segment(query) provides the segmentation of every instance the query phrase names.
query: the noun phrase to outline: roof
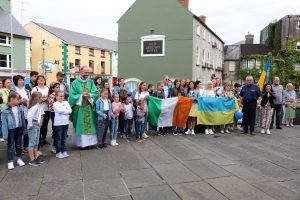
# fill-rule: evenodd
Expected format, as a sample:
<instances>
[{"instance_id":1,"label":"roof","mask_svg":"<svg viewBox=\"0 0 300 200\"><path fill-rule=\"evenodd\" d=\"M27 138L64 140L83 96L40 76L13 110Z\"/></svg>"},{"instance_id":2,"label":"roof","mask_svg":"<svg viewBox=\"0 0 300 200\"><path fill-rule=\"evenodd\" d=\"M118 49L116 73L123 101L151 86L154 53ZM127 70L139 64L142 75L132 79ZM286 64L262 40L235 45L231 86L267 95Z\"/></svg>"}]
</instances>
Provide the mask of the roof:
<instances>
[{"instance_id":1,"label":"roof","mask_svg":"<svg viewBox=\"0 0 300 200\"><path fill-rule=\"evenodd\" d=\"M273 50L271 50L271 49L266 46L262 44L242 44L240 45L241 51L241 56L254 55L266 55Z\"/></svg>"},{"instance_id":2,"label":"roof","mask_svg":"<svg viewBox=\"0 0 300 200\"><path fill-rule=\"evenodd\" d=\"M227 61L239 60L241 56L240 47L239 43L238 45L234 44L235 45L226 45L224 49L225 57L224 55L224 60Z\"/></svg>"},{"instance_id":3,"label":"roof","mask_svg":"<svg viewBox=\"0 0 300 200\"><path fill-rule=\"evenodd\" d=\"M117 51L118 49L118 45L116 41L106 39L86 34L76 32L56 27L50 26L44 24L33 22L31 23L33 23L40 27L59 38L68 44L72 44L72 45L89 47L99 49L104 49L112 51Z\"/></svg>"},{"instance_id":4,"label":"roof","mask_svg":"<svg viewBox=\"0 0 300 200\"><path fill-rule=\"evenodd\" d=\"M5 12L0 6L0 32L3 33L9 33L11 32L10 27L10 14L9 12ZM24 29L21 24L17 21L15 17L13 15L12 19L13 27L13 34L18 36L27 37L25 38L30 38L30 36Z\"/></svg>"}]
</instances>

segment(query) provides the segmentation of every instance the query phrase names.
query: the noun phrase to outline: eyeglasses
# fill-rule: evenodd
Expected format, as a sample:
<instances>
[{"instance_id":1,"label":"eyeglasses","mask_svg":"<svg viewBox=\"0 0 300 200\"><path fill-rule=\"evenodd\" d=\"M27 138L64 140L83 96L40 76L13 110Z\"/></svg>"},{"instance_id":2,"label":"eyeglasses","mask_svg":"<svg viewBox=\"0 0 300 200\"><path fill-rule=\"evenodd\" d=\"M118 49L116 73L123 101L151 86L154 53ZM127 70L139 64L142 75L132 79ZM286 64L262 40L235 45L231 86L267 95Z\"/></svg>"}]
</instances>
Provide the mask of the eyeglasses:
<instances>
[{"instance_id":1,"label":"eyeglasses","mask_svg":"<svg viewBox=\"0 0 300 200\"><path fill-rule=\"evenodd\" d=\"M167 80L167 81L171 79L166 78L165 80Z\"/></svg>"}]
</instances>

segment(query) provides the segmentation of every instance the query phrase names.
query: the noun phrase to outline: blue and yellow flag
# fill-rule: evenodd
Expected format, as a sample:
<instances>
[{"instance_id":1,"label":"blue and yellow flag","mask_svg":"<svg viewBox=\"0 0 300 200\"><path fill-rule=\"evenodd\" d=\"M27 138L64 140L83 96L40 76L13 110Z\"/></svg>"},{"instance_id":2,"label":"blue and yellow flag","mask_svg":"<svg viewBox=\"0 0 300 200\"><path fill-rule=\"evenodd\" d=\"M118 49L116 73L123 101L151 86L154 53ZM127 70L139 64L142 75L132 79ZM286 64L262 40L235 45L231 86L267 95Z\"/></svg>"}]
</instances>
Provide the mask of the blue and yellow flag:
<instances>
[{"instance_id":1,"label":"blue and yellow flag","mask_svg":"<svg viewBox=\"0 0 300 200\"><path fill-rule=\"evenodd\" d=\"M264 85L268 82L270 77L269 76L270 67L271 63L270 57L268 57L266 64L265 64L263 72L262 72L259 80L258 83L257 83L261 91L263 90Z\"/></svg>"},{"instance_id":2,"label":"blue and yellow flag","mask_svg":"<svg viewBox=\"0 0 300 200\"><path fill-rule=\"evenodd\" d=\"M233 122L234 117L235 109L238 109L238 104L236 98L220 98L204 97L200 97L198 100L198 109L197 120L197 124L208 125L223 125L228 124Z\"/></svg>"}]
</instances>

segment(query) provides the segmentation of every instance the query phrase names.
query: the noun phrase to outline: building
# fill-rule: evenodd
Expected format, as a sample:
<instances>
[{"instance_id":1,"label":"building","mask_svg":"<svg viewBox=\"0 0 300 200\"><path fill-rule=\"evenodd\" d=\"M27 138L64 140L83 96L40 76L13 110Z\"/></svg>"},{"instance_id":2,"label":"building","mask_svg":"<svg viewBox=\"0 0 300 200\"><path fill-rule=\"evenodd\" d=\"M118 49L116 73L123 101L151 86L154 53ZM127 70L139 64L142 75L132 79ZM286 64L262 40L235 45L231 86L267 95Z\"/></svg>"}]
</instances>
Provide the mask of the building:
<instances>
[{"instance_id":1,"label":"building","mask_svg":"<svg viewBox=\"0 0 300 200\"><path fill-rule=\"evenodd\" d=\"M142 80L151 83L161 80L163 75L167 74L172 78L178 77L187 79L200 80L205 83L209 80L212 74L222 77L223 61L224 56L223 51L224 43L220 37L207 26L205 16L200 17L195 15L188 10L189 0L150 0L136 0L135 2L120 19L118 22L119 28L118 40L119 58L119 75L125 78L128 84L134 86L134 82Z\"/></svg>"},{"instance_id":2,"label":"building","mask_svg":"<svg viewBox=\"0 0 300 200\"><path fill-rule=\"evenodd\" d=\"M14 74L20 74L24 76L31 70L30 59L30 38L29 34L25 31L20 23L12 16L13 32L13 62ZM6 0L1 0L0 3L0 77L3 78L12 76L11 69L11 45L10 14L10 1Z\"/></svg>"},{"instance_id":3,"label":"building","mask_svg":"<svg viewBox=\"0 0 300 200\"><path fill-rule=\"evenodd\" d=\"M51 81L55 80L56 72L58 71L62 71L66 72L71 80L75 78L80 72L80 66L89 66L93 75L100 75L110 77L113 71L116 76L116 70L112 68L117 68L117 42L114 41L72 31L46 25L34 22L30 22L24 26L24 27L32 38L32 48L31 46L32 54L32 69L38 71L47 75L47 81ZM44 60L43 57L43 49L44 51ZM44 61L44 67L43 67L43 59Z\"/></svg>"},{"instance_id":4,"label":"building","mask_svg":"<svg viewBox=\"0 0 300 200\"><path fill-rule=\"evenodd\" d=\"M230 45L225 45L225 51L223 80L227 82L236 83L243 83L245 75L251 74L251 71L257 69L257 72L260 73L264 64L264 57L268 55L272 50L266 46L262 44L254 44L254 35L248 33L245 37L245 41L241 41L237 43ZM243 76L242 72L246 72Z\"/></svg>"},{"instance_id":5,"label":"building","mask_svg":"<svg viewBox=\"0 0 300 200\"><path fill-rule=\"evenodd\" d=\"M285 16L279 20L275 20L263 29L260 33L260 42L261 44L265 44L272 48L276 50L282 50L287 49L290 45L292 46L290 49L300 50L300 15L289 15ZM291 42L293 44L288 44Z\"/></svg>"}]
</instances>

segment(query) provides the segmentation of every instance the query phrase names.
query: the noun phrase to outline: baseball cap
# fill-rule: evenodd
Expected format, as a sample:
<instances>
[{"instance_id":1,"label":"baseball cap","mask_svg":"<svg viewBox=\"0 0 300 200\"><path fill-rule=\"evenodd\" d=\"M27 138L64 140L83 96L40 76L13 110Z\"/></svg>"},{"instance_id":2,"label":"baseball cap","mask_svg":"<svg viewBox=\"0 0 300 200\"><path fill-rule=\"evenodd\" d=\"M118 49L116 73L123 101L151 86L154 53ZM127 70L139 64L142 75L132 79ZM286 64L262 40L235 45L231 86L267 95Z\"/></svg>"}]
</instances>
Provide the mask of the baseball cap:
<instances>
[{"instance_id":1,"label":"baseball cap","mask_svg":"<svg viewBox=\"0 0 300 200\"><path fill-rule=\"evenodd\" d=\"M57 72L56 76L65 76L66 74L60 71L58 72Z\"/></svg>"}]
</instances>

